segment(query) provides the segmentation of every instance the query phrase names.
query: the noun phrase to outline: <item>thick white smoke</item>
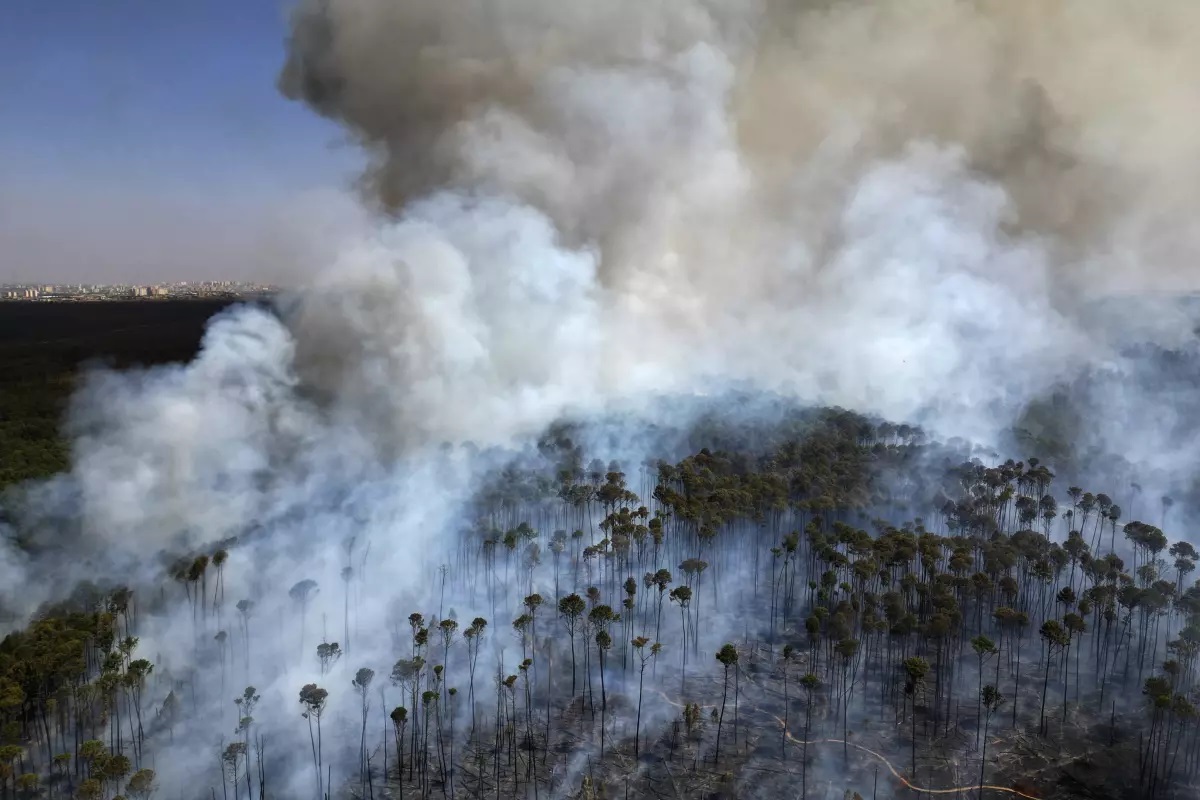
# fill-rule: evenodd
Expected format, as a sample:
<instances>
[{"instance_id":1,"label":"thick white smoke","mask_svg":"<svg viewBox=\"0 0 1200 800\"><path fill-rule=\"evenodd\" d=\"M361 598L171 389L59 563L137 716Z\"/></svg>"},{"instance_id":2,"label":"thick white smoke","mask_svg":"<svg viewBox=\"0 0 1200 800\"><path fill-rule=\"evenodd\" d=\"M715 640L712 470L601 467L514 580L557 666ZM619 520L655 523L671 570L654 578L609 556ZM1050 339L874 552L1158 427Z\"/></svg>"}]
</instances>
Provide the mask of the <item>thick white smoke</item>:
<instances>
[{"instance_id":1,"label":"thick white smoke","mask_svg":"<svg viewBox=\"0 0 1200 800\"><path fill-rule=\"evenodd\" d=\"M1185 36L1200 24L1200 6L1185 0L1137 10L1116 0L1044 2L634 2L310 0L297 10L283 89L351 127L375 159L363 185L380 222L273 313L240 308L214 321L193 364L133 374L97 373L76 399L71 418L75 465L71 475L32 490L24 524L47 547L68 529L77 562L31 567L30 605L54 593L45 575L76 578L106 568L116 580L155 582L165 565L154 557L240 537L226 580L229 596L255 598L263 659L278 669L270 687L279 720L292 720L297 686L316 677L293 669L291 584L311 577L322 589L306 624L310 646L325 625L337 636L346 540L357 536L355 564L418 605L437 597L433 568L458 528L479 461L457 445L519 445L561 416L640 408L653 395L714 394L736 386L922 423L937 433L994 442L1030 399L1093 362L1121 365L1118 315L1093 313L1086 301L1118 292L1197 288L1190 267L1200 250L1190 218L1200 207L1200 108L1192 86L1200 58ZM365 592L356 602L354 663L391 664L390 597ZM149 620L142 644L177 672L196 666L191 628L170 615ZM207 768L207 753L159 767L168 781ZM1105 397L1100 406L1134 414L1137 399ZM1129 441L1117 428L1091 433L1114 449ZM45 509L64 510L65 530Z\"/></svg>"},{"instance_id":2,"label":"thick white smoke","mask_svg":"<svg viewBox=\"0 0 1200 800\"><path fill-rule=\"evenodd\" d=\"M401 230L436 213L441 235L461 240L463 226L528 242L533 208L549 219L540 253L522 252L518 285L544 284L549 270L581 305L529 307L491 281L511 281L508 244L463 252L472 301L440 320L479 344L476 374L504 390L528 380L548 412L562 406L567 383L572 403L595 404L657 388L687 392L732 381L783 387L803 398L918 420L939 430L990 439L1037 390L1111 354L1109 330L1128 321L1089 313L1091 298L1196 288L1186 264L1199 247L1183 210L1200 208L1199 183L1188 179L1200 113L1181 66L1197 61L1180 35L1200 17L1194 5L1169 1L1151 15L1133 15L1119 2L776 3L553 4L531 0L491 6L460 2L360 2L301 3L281 86L356 132L375 159L363 183L369 198L404 218ZM361 332L342 316L299 336L324 341L332 326L350 325L349 338L412 343L408 325L429 325L405 298L397 321ZM398 248L375 251L378 261L404 260L406 271L442 273L441 259L416 260ZM519 332L560 327L539 349L526 349ZM446 380L436 356L418 369ZM355 273L331 272L352 293ZM513 313L523 326L495 325ZM448 372L463 376L457 354ZM333 391L348 386L335 370Z\"/></svg>"}]
</instances>

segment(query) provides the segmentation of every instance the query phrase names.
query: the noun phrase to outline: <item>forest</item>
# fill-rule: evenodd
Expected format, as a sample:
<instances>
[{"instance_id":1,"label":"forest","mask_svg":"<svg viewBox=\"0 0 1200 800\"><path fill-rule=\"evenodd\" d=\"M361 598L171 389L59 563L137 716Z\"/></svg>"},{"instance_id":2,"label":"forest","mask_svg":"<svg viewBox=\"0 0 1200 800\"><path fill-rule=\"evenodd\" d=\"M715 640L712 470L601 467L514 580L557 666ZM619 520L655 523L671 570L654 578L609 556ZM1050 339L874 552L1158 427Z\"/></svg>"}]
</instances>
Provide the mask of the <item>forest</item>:
<instances>
[{"instance_id":1,"label":"forest","mask_svg":"<svg viewBox=\"0 0 1200 800\"><path fill-rule=\"evenodd\" d=\"M46 478L69 467L68 444L62 436L61 424L80 366L103 363L117 368L185 361L193 356L199 344L205 321L228 303L204 301L175 301L167 303L119 302L85 303L5 303L0 309L0 464L0 488L28 480Z\"/></svg>"},{"instance_id":2,"label":"forest","mask_svg":"<svg viewBox=\"0 0 1200 800\"><path fill-rule=\"evenodd\" d=\"M185 551L159 553L140 578L97 572L0 642L0 798L199 798L773 797L828 798L1179 798L1196 796L1200 750L1196 657L1200 649L1200 583L1191 578L1199 555L1177 530L1187 514L1170 496L1150 496L1131 478L1116 485L1078 485L1035 456L1016 462L962 441L936 442L921 429L837 409L796 407L780 399L742 396L701 402L684 427L624 418L559 422L526 449L473 450L471 495L430 547L406 555L419 579L398 581L380 565L381 549L408 546L365 522L297 557L292 581L253 580L284 522L260 519L236 536Z\"/></svg>"}]
</instances>

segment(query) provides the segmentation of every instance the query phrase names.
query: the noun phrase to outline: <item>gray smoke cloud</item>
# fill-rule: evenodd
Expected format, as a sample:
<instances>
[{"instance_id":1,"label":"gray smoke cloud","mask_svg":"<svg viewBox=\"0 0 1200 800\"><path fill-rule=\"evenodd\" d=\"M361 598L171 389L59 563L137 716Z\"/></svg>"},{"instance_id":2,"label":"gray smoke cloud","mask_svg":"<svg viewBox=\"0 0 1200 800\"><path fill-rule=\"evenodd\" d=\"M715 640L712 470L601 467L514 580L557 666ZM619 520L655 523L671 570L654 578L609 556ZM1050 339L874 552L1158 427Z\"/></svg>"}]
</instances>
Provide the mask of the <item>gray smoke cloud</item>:
<instances>
[{"instance_id":1,"label":"gray smoke cloud","mask_svg":"<svg viewBox=\"0 0 1200 800\"><path fill-rule=\"evenodd\" d=\"M716 380L750 382L984 438L1034 393L1089 360L1104 359L1122 320L1088 313L1092 299L1198 288L1188 265L1200 246L1187 219L1200 204L1193 156L1200 110L1187 85L1197 59L1182 37L1200 18L1193 4L1168 2L1146 16L1119 2L1006 3L923 0L919 4L698 2L588 4L427 2L362 2L301 3L280 87L355 132L374 159L362 183L369 200L402 218L375 246L376 271L399 262L403 300L386 303L360 262L332 273L342 285L366 280L375 304L401 310L381 340L412 342L416 328L451 327L482 356L493 385L533 385L549 407L569 368L572 398L640 394L649 385L688 391ZM443 330L433 358L388 360L417 385L448 380L440 367L454 339ZM431 224L451 248L416 260L405 251L415 227ZM408 308L422 281L438 281L440 321ZM336 315L316 327L321 342L356 316ZM514 242L535 243L513 263ZM344 362L329 381L343 387ZM528 349L526 335L549 344ZM543 295L519 294L536 283Z\"/></svg>"},{"instance_id":2,"label":"gray smoke cloud","mask_svg":"<svg viewBox=\"0 0 1200 800\"><path fill-rule=\"evenodd\" d=\"M614 244L638 238L634 231L701 233L714 210L722 234L759 238L771 222L793 228L796 216L812 217L815 231L835 220L861 174L879 160L901 158L915 140L962 146L969 167L1006 191L1019 229L1056 234L1079 284L1101 282L1105 288L1193 287L1181 256L1196 247L1185 223L1198 198L1192 156L1199 110L1189 80L1198 64L1185 40L1200 12L1187 2L1162 2L1148 15L1116 0L1058 3L921 0L917 3L805 2L696 2L583 4L394 2L306 2L296 11L290 57L280 79L284 92L350 127L376 159L363 185L388 210L446 185L500 192L541 208L573 239ZM606 248L604 263L614 277L655 270L643 245Z\"/></svg>"},{"instance_id":3,"label":"gray smoke cloud","mask_svg":"<svg viewBox=\"0 0 1200 800\"><path fill-rule=\"evenodd\" d=\"M631 2L310 0L297 6L281 89L351 129L372 158L362 194L377 216L275 313L242 308L215 320L194 363L133 374L94 373L72 406L73 473L31 490L20 527L44 549L69 532L78 563L29 566L5 556L2 571L27 570L31 603L97 564L154 584L164 565L151 558L240 537L226 577L230 595L256 599L255 680L265 694L263 723L301 735L293 713L297 686L318 678L310 654L297 669L289 585L308 577L323 587L307 620L310 646L325 614L338 620L345 540L357 537L362 569L396 593L356 599L356 631L405 629L394 614L437 605L435 568L495 445L518 447L556 418L648 409L649 398L750 388L920 423L939 434L995 443L1032 398L1098 364L1119 377L1093 391L1092 406L1117 418L1083 437L1161 468L1182 463L1196 440L1176 404L1120 380L1132 367L1121 349L1131 335L1190 347L1191 322L1159 295L1199 288L1191 266L1200 249L1191 219L1200 208L1200 108L1192 84L1200 56L1185 38L1200 25L1200 6L1165 0L1146 10L1113 0L1042 2ZM178 675L198 665L187 611L147 617L142 644ZM386 637L355 637L354 659L327 680L344 688L359 664L389 665L397 654ZM210 751L160 761L165 781L179 787L212 769ZM485 608L475 596L454 601L460 621ZM192 741L232 726L229 707ZM301 760L292 797L308 793ZM70 509L66 527L44 509ZM620 447L637 464L636 442Z\"/></svg>"}]
</instances>

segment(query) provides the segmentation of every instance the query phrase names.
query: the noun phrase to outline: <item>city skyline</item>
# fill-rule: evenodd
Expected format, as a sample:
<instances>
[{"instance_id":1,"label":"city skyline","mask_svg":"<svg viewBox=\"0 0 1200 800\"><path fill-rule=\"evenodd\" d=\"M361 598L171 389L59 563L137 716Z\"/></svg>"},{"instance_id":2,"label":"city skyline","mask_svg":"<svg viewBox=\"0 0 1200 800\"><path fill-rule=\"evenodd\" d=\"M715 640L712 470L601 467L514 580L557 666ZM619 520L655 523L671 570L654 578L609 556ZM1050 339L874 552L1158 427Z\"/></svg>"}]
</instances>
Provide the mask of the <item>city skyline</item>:
<instances>
[{"instance_id":1,"label":"city skyline","mask_svg":"<svg viewBox=\"0 0 1200 800\"><path fill-rule=\"evenodd\" d=\"M362 158L337 127L280 95L274 83L284 56L287 4L276 0L215 0L202 4L154 3L147 0L113 0L102 7L80 0L49 3L17 0L7 5L0 31L0 70L13 77L0 88L6 123L0 133L0 283L139 283L211 279L284 280L315 267L327 254L317 245L328 229L357 214L349 188Z\"/></svg>"},{"instance_id":2,"label":"city skyline","mask_svg":"<svg viewBox=\"0 0 1200 800\"><path fill-rule=\"evenodd\" d=\"M265 282L229 280L207 280L203 281L165 281L149 283L118 284L102 283L65 283L51 284L29 283L0 283L0 301L99 301L141 299L176 299L218 297L238 297L261 296L278 292L283 287Z\"/></svg>"}]
</instances>

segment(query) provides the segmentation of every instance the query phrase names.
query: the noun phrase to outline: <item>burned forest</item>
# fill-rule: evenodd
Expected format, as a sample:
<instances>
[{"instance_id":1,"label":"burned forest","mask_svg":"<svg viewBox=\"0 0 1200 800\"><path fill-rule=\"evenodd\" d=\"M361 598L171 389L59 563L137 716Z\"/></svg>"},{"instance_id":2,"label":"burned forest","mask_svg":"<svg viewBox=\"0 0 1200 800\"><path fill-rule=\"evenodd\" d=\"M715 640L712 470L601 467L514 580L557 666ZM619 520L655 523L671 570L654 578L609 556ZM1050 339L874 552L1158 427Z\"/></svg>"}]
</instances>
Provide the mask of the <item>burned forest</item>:
<instances>
[{"instance_id":1,"label":"burned forest","mask_svg":"<svg viewBox=\"0 0 1200 800\"><path fill-rule=\"evenodd\" d=\"M616 440L612 430L556 425L527 452L473 456L499 465L483 473L457 530L433 552L407 552L425 579L420 587L393 584L374 567L387 539L350 535L337 543L338 560L286 584L251 581L246 596L226 592L225 573L253 555L269 532L252 530L203 550L160 555L161 574L135 587L102 575L3 640L4 787L15 796L151 797L161 772L173 775L159 796L279 797L633 797L858 796L1187 797L1197 784L1196 654L1200 648L1200 583L1191 580L1198 553L1187 541L1168 538L1172 499L1143 497L1135 481L1096 492L1066 485L1039 459L988 463L966 446L934 443L918 428L873 420L847 411L787 409L768 422L734 424L710 414L682 434L647 433L667 457L627 463L590 458L585 438L601 451ZM161 640L164 621L186 648L170 655L145 651L142 630Z\"/></svg>"},{"instance_id":2,"label":"burned forest","mask_svg":"<svg viewBox=\"0 0 1200 800\"><path fill-rule=\"evenodd\" d=\"M1193 800L1200 796L1200 476L1200 104L1197 0L344 0L288 0L278 19L253 3L132 3L93 26L30 2L17 18L54 36L10 36L34 71L17 98L27 103L74 69L79 91L18 118L67 130L24 132L31 165L91 184L30 171L29 191L0 195L0 271L17 281L0 304L0 800L741 800ZM281 287L256 302L178 302L141 283L120 303L74 303L110 275ZM127 99L159 103L162 132L133 111L103 116ZM85 165L59 155L104 140L97 154L138 163ZM110 51L125 50L114 87L92 83ZM79 41L105 54L65 59Z\"/></svg>"}]
</instances>

